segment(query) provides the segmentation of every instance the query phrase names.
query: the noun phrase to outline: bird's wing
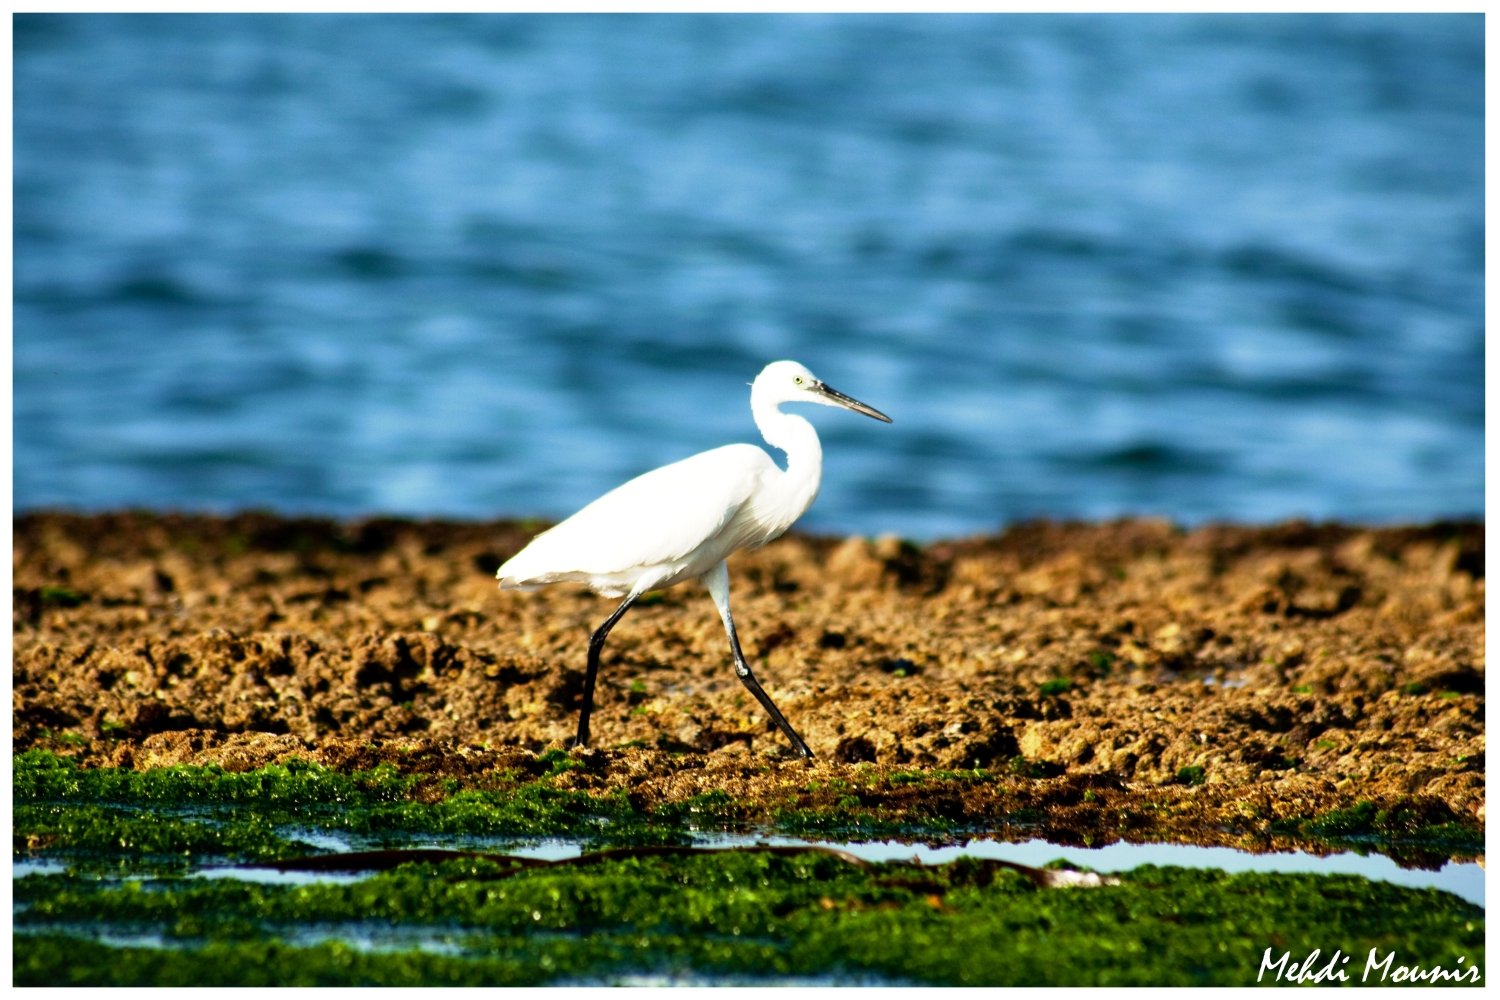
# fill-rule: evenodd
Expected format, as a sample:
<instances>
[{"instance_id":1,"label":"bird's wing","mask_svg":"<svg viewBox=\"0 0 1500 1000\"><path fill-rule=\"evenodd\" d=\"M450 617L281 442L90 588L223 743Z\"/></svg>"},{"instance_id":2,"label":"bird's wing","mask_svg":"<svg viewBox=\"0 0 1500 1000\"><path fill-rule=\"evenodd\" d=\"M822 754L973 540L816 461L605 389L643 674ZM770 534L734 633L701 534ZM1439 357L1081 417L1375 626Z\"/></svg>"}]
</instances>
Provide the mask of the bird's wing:
<instances>
[{"instance_id":1,"label":"bird's wing","mask_svg":"<svg viewBox=\"0 0 1500 1000\"><path fill-rule=\"evenodd\" d=\"M536 538L500 569L501 583L512 586L625 575L644 568L680 563L718 535L753 494L764 472L775 467L769 456L759 447L744 444L719 447L653 470L620 485Z\"/></svg>"}]
</instances>

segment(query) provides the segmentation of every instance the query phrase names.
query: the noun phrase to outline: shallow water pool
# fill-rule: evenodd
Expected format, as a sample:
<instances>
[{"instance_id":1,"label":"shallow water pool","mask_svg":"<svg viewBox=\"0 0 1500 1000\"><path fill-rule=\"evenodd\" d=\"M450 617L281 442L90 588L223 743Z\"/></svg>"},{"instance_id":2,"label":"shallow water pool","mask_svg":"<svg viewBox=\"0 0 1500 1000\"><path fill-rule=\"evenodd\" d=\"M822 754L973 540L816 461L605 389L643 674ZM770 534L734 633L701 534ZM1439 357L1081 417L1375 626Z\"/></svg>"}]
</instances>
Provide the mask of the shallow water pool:
<instances>
[{"instance_id":1,"label":"shallow water pool","mask_svg":"<svg viewBox=\"0 0 1500 1000\"><path fill-rule=\"evenodd\" d=\"M1344 852L1318 855L1302 851L1254 853L1233 848L1161 843L1117 843L1097 848L1060 845L1039 839L1014 843L979 837L960 844L941 846L892 840L844 843L777 836L723 834L695 839L693 847L730 849L754 846L802 846L843 851L871 862L909 862L925 865L946 864L964 857L1003 861L1038 868L1057 861L1103 873L1128 871L1144 865L1213 869L1229 873L1252 872L1297 873L1320 875L1349 874L1406 887L1440 889L1480 906L1485 906L1484 868L1477 862L1450 860L1437 869L1403 867L1385 854ZM589 847L578 841L547 839L521 844L460 838L419 840L407 845L410 849L477 850L552 861L580 857ZM284 871L271 867L207 866L195 874L210 878L236 878L273 884L358 881L360 873ZM340 853L364 847L361 843L324 832L316 836L316 846ZM62 869L56 862L33 862L55 872Z\"/></svg>"}]
</instances>

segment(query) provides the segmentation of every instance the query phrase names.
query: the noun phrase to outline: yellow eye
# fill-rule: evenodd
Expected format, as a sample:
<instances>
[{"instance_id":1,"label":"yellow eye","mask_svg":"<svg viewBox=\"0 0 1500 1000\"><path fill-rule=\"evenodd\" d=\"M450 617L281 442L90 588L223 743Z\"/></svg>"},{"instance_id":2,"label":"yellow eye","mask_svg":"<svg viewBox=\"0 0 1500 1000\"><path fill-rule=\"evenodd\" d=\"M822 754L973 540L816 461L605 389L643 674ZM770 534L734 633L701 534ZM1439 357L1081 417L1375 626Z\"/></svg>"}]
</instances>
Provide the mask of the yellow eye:
<instances>
[{"instance_id":1,"label":"yellow eye","mask_svg":"<svg viewBox=\"0 0 1500 1000\"><path fill-rule=\"evenodd\" d=\"M799 376L794 376L793 380L795 385L800 385L804 384L804 380L802 376L798 375Z\"/></svg>"}]
</instances>

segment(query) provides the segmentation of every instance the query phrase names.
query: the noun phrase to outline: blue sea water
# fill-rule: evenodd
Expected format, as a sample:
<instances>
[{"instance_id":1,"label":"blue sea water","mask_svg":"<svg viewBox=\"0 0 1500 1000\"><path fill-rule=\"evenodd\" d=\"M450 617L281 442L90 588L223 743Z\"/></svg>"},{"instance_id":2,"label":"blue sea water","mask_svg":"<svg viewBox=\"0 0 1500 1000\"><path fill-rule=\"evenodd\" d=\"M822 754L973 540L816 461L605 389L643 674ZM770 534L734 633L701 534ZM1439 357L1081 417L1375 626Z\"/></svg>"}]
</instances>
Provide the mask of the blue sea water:
<instances>
[{"instance_id":1,"label":"blue sea water","mask_svg":"<svg viewBox=\"0 0 1500 1000\"><path fill-rule=\"evenodd\" d=\"M627 477L718 443L755 439L745 384L766 361L788 356L896 418L892 426L818 408L826 455L823 493L802 527L926 539L987 531L1023 518L1160 515L1180 522L1314 517L1388 522L1480 513L1483 507L1483 20L1481 16L124 16L19 16L14 23L14 506L49 506L560 518Z\"/></svg>"}]
</instances>

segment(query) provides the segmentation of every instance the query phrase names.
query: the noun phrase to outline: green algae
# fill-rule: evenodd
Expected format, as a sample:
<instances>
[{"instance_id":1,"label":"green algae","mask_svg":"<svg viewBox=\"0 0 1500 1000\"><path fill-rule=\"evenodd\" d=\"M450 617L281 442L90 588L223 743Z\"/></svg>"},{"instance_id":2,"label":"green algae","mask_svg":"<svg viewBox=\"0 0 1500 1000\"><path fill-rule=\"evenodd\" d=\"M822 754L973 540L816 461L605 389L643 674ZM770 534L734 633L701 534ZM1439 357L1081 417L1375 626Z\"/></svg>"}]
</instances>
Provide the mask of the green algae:
<instances>
[{"instance_id":1,"label":"green algae","mask_svg":"<svg viewBox=\"0 0 1500 1000\"><path fill-rule=\"evenodd\" d=\"M1197 765L1190 765L1182 768L1177 772L1176 779L1178 783L1192 786L1201 785L1206 781L1206 771L1204 767Z\"/></svg>"},{"instance_id":2,"label":"green algae","mask_svg":"<svg viewBox=\"0 0 1500 1000\"><path fill-rule=\"evenodd\" d=\"M1483 910L1442 892L1400 888L1351 876L1229 874L1144 866L1100 888L1039 889L1021 875L970 859L928 868L888 864L853 865L826 854L778 855L725 851L676 857L650 856L516 872L483 859L408 865L351 883L281 885L183 878L116 884L77 874L28 876L16 882L15 982L19 985L524 985L648 974L748 981L793 977L938 985L1248 984L1254 982L1266 949L1364 955L1373 948L1425 966L1484 966ZM125 935L158 936L164 947L111 947L69 929L88 921ZM371 946L381 933L399 927L444 944L443 949ZM344 939L318 938L320 927Z\"/></svg>"},{"instance_id":3,"label":"green algae","mask_svg":"<svg viewBox=\"0 0 1500 1000\"><path fill-rule=\"evenodd\" d=\"M146 770L77 767L69 758L34 749L15 758L14 837L19 846L76 854L106 850L117 844L135 844L151 854L275 858L305 851L305 845L274 832L283 827L311 827L378 840L415 834L515 839L562 837L589 844L681 844L703 830L741 830L759 824L789 834L857 839L962 832L965 823L921 802L894 809L854 787L827 808L791 801L765 815L755 814L721 790L639 807L620 791L590 792L559 786L560 780L583 767L577 758L556 749L537 757L536 775L510 773L494 778L490 788L455 788L401 775L388 765L347 775L300 760L244 772L188 765ZM991 780L983 771L905 772L874 782L897 787Z\"/></svg>"},{"instance_id":4,"label":"green algae","mask_svg":"<svg viewBox=\"0 0 1500 1000\"><path fill-rule=\"evenodd\" d=\"M230 824L211 817L194 818L93 804L45 805L17 805L13 809L13 838L18 848L37 850L59 849L71 854L96 855L125 851L158 859L168 856L217 856L256 859L282 857L307 850L307 844L277 834L272 823L264 816L247 815Z\"/></svg>"},{"instance_id":5,"label":"green algae","mask_svg":"<svg viewBox=\"0 0 1500 1000\"><path fill-rule=\"evenodd\" d=\"M1272 828L1277 832L1339 848L1347 848L1362 852L1377 848L1397 859L1412 858L1429 860L1451 854L1483 855L1483 833L1459 822L1444 810L1429 812L1411 807L1382 808L1365 799L1347 808L1333 810L1305 819L1273 821Z\"/></svg>"},{"instance_id":6,"label":"green algae","mask_svg":"<svg viewBox=\"0 0 1500 1000\"><path fill-rule=\"evenodd\" d=\"M63 859L68 869L15 879L15 983L30 985L522 985L652 976L750 982L806 978L836 983L1007 984L1252 983L1267 947L1361 956L1373 947L1428 965L1483 964L1483 910L1446 893L1397 887L1350 876L1272 875L1141 867L1102 887L1042 890L1015 873L972 858L934 867L850 863L823 853L780 855L728 850L705 855L616 857L548 869L479 858L406 865L351 881L307 877L274 883L192 875L209 861L264 863L310 855L319 832L399 844L432 837L523 840L559 835L583 844L682 844L699 831L742 829L765 818L722 790L642 807L622 792L565 787L587 770L577 756L553 751L524 768L487 775L485 788L405 773L387 765L347 774L299 760L243 772L188 766L143 770L84 768L45 751L29 751L14 758L13 837L16 857ZM978 770L854 774L801 790L831 803L813 809L793 792L771 818L777 830L836 839L864 839L959 830L943 794L1000 777ZM1422 833L1426 818L1364 804L1306 822L1331 839ZM934 793L897 811L883 795L913 790Z\"/></svg>"},{"instance_id":7,"label":"green algae","mask_svg":"<svg viewBox=\"0 0 1500 1000\"><path fill-rule=\"evenodd\" d=\"M1004 774L978 769L860 773L787 790L779 800L751 806L720 790L643 804L621 789L569 787L576 778L588 782L588 765L576 755L551 749L525 767L487 774L479 787L463 787L454 779L403 773L389 763L348 774L299 759L238 773L215 766L177 766L153 769L79 768L70 758L35 748L14 758L13 838L18 850L75 856L127 847L158 859L206 856L264 860L306 852L306 843L285 831L314 829L378 842L403 840L415 835L522 840L555 837L594 846L686 843L704 831L757 831L838 840L953 837L994 832L993 825L981 828L963 805L962 791L1024 777L1048 778L1014 761ZM1429 861L1445 855L1482 853L1483 833L1442 809L1386 808L1363 802L1320 815L1268 821L1270 832L1310 845L1370 851ZM1004 814L1007 829L1037 827L1048 819L1044 810L1016 805ZM1149 800L1120 822L1152 823ZM1199 785L1203 775L1192 766L1177 775L1182 784Z\"/></svg>"},{"instance_id":8,"label":"green algae","mask_svg":"<svg viewBox=\"0 0 1500 1000\"><path fill-rule=\"evenodd\" d=\"M687 838L675 806L657 816L634 809L623 794L596 795L554 786L553 779L571 769L566 753L541 758L544 776L499 778L494 789L458 789L402 775L389 765L347 774L298 760L245 772L186 765L140 771L109 768L78 768L68 758L33 749L15 758L13 804L15 843L83 853L103 849L118 841L141 843L146 851L157 854L204 853L217 856L280 857L304 850L304 845L271 832L282 826L310 827L370 837L422 834L520 838L568 835L576 839L631 843L676 842ZM161 823L149 836L144 826ZM194 816L194 810L209 810L212 815Z\"/></svg>"}]
</instances>

